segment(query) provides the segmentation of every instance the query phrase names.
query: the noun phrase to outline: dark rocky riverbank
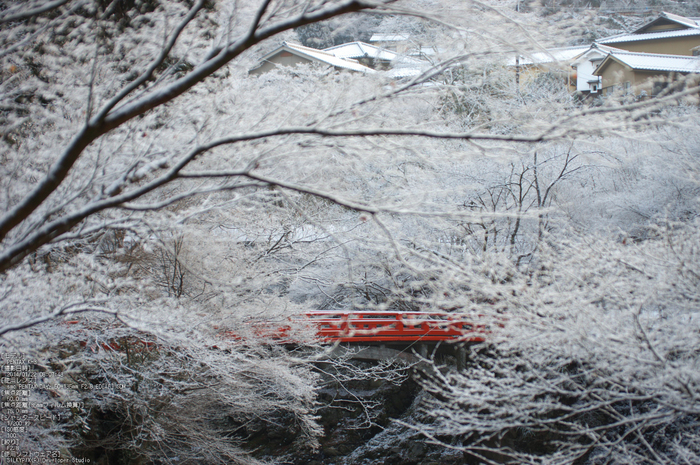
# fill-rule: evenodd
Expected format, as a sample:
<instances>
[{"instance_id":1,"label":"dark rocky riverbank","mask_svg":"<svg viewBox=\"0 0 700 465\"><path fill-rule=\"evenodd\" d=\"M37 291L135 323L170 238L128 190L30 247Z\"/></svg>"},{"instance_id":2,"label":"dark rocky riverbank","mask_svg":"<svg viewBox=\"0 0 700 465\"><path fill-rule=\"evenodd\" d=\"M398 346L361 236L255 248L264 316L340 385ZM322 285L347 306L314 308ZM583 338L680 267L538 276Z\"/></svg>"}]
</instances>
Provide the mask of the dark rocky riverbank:
<instances>
[{"instance_id":1,"label":"dark rocky riverbank","mask_svg":"<svg viewBox=\"0 0 700 465\"><path fill-rule=\"evenodd\" d=\"M411 417L418 414L418 407L424 394L409 372L405 373L401 382L388 382L384 380L356 380L343 383L331 382L319 394L319 401L322 405L318 411L319 421L325 430L317 450L312 450L295 447L298 431L291 425L284 425L283 421L272 427L269 422L249 426L251 434L244 444L254 456L287 465L349 465L353 464L422 465L455 464L462 463L462 454L444 447L431 444L419 433L403 424L410 423ZM362 362L354 362L360 369L364 368Z\"/></svg>"}]
</instances>

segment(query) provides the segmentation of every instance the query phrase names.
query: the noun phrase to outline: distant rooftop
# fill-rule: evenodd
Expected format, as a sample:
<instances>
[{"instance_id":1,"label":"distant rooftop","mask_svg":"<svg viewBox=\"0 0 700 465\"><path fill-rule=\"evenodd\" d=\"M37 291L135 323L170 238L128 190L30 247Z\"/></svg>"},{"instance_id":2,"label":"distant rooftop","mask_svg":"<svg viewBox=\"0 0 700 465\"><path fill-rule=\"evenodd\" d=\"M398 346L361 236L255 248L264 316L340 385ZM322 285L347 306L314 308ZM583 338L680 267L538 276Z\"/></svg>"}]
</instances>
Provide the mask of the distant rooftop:
<instances>
[{"instance_id":1,"label":"distant rooftop","mask_svg":"<svg viewBox=\"0 0 700 465\"><path fill-rule=\"evenodd\" d=\"M674 24L680 28L698 28L698 23L694 18L690 18L665 12L661 12L657 18L641 27L633 32L634 34L638 34L646 32L649 29L655 26L664 25L669 25L673 26Z\"/></svg>"},{"instance_id":2,"label":"distant rooftop","mask_svg":"<svg viewBox=\"0 0 700 465\"><path fill-rule=\"evenodd\" d=\"M248 72L255 73L268 61L277 62L276 58L281 54L286 53L314 62L321 62L339 68L373 74L379 72L362 64L355 59L368 57L387 61L391 63L391 68L381 71L381 75L396 79L406 78L418 76L430 65L427 61L389 51L376 46L357 41L332 47L322 50L316 49L291 42L285 42L262 58L257 66Z\"/></svg>"},{"instance_id":3,"label":"distant rooftop","mask_svg":"<svg viewBox=\"0 0 700 465\"><path fill-rule=\"evenodd\" d=\"M665 12L661 12L657 18L630 33L625 33L598 40L597 43L605 44L609 44L670 38L700 35L700 23L697 18L689 18Z\"/></svg>"},{"instance_id":4,"label":"distant rooftop","mask_svg":"<svg viewBox=\"0 0 700 465\"><path fill-rule=\"evenodd\" d=\"M365 57L389 61L395 60L398 56L395 52L389 51L373 45L358 41L348 43L335 46L324 49L324 51L333 55L339 58L351 58L355 59Z\"/></svg>"},{"instance_id":5,"label":"distant rooftop","mask_svg":"<svg viewBox=\"0 0 700 465\"><path fill-rule=\"evenodd\" d=\"M585 52L590 49L590 45L584 45L578 46L548 49L544 51L519 55L519 65L531 65L562 62L562 63L566 63L576 58Z\"/></svg>"},{"instance_id":6,"label":"distant rooftop","mask_svg":"<svg viewBox=\"0 0 700 465\"><path fill-rule=\"evenodd\" d=\"M324 63L339 68L368 73L373 73L377 71L361 64L355 60L350 58L341 58L325 51L304 46L300 44L285 41L282 45L266 55L262 58L259 65L250 71L253 72L272 57L280 53L285 51L297 56L305 58L309 60Z\"/></svg>"},{"instance_id":7,"label":"distant rooftop","mask_svg":"<svg viewBox=\"0 0 700 465\"><path fill-rule=\"evenodd\" d=\"M394 42L407 41L411 37L407 34L383 34L379 33L377 34L373 34L370 39L370 42Z\"/></svg>"}]
</instances>

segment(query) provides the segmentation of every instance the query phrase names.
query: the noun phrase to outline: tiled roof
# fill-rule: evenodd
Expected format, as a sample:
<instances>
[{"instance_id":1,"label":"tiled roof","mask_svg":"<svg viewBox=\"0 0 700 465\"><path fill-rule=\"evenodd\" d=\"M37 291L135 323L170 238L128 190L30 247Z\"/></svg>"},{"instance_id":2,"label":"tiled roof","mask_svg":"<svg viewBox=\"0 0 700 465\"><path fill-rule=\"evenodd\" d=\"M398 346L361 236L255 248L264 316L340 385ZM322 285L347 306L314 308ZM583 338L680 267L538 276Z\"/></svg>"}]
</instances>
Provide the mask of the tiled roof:
<instances>
[{"instance_id":1,"label":"tiled roof","mask_svg":"<svg viewBox=\"0 0 700 465\"><path fill-rule=\"evenodd\" d=\"M395 59L398 55L395 53L367 43L356 41L324 49L324 51L340 58L358 58L367 57L390 61Z\"/></svg>"},{"instance_id":2,"label":"tiled roof","mask_svg":"<svg viewBox=\"0 0 700 465\"><path fill-rule=\"evenodd\" d=\"M408 77L414 77L420 74L430 63L410 57L402 56L362 42L354 42L333 47L324 50L320 50L289 42L284 42L281 46L264 56L256 67L249 71L253 72L273 57L281 52L285 51L312 61L325 63L334 67L374 74L377 71L361 64L351 57L355 56L359 57L377 55L382 59L391 59L393 68L382 72L383 75L396 79ZM367 51L367 55L359 54Z\"/></svg>"},{"instance_id":3,"label":"tiled roof","mask_svg":"<svg viewBox=\"0 0 700 465\"><path fill-rule=\"evenodd\" d=\"M594 53L591 52L597 52L600 54L606 55L614 51L624 51L624 50L600 44L594 43L583 53L576 57L576 58L572 63L577 64L590 59L589 57ZM603 58L596 58L597 61Z\"/></svg>"},{"instance_id":4,"label":"tiled roof","mask_svg":"<svg viewBox=\"0 0 700 465\"><path fill-rule=\"evenodd\" d=\"M587 51L590 47L589 45L584 45L582 46L578 46L548 49L542 52L536 52L524 55L520 55L518 65L529 65L562 62L566 63L576 58L583 53ZM515 61L511 59L511 65L515 65Z\"/></svg>"},{"instance_id":5,"label":"tiled roof","mask_svg":"<svg viewBox=\"0 0 700 465\"><path fill-rule=\"evenodd\" d=\"M613 51L609 55L633 69L638 70L673 72L690 73L696 73L700 72L700 57L673 55L669 55L642 53L618 51ZM602 71L604 63L593 73L597 75Z\"/></svg>"},{"instance_id":6,"label":"tiled roof","mask_svg":"<svg viewBox=\"0 0 700 465\"><path fill-rule=\"evenodd\" d=\"M662 16L680 24L686 25L690 27L698 27L700 26L695 19L674 14L666 12L662 12L660 16Z\"/></svg>"},{"instance_id":7,"label":"tiled roof","mask_svg":"<svg viewBox=\"0 0 700 465\"><path fill-rule=\"evenodd\" d=\"M383 34L379 33L377 34L373 34L371 38L370 37L370 42L389 42L404 41L408 40L409 36L408 34Z\"/></svg>"},{"instance_id":8,"label":"tiled roof","mask_svg":"<svg viewBox=\"0 0 700 465\"><path fill-rule=\"evenodd\" d=\"M660 21L667 20L677 24L680 26L684 26L690 28L697 28L698 24L695 19L673 14L672 13L662 12L656 19L634 31L634 34L641 33L651 26Z\"/></svg>"},{"instance_id":9,"label":"tiled roof","mask_svg":"<svg viewBox=\"0 0 700 465\"><path fill-rule=\"evenodd\" d=\"M337 57L335 55L316 49L292 43L285 42L285 45L297 51L308 55L318 60L329 64L336 67L363 72L375 72L372 69L359 63L355 60Z\"/></svg>"},{"instance_id":10,"label":"tiled roof","mask_svg":"<svg viewBox=\"0 0 700 465\"><path fill-rule=\"evenodd\" d=\"M338 68L347 69L360 72L373 73L376 71L354 60L341 58L325 51L303 46L303 45L288 42L284 42L283 45L266 55L260 62L263 63L275 55L285 50L298 56L305 57L312 61L322 62Z\"/></svg>"},{"instance_id":11,"label":"tiled roof","mask_svg":"<svg viewBox=\"0 0 700 465\"><path fill-rule=\"evenodd\" d=\"M679 37L692 36L700 36L700 27L696 28L693 28L645 33L635 34L637 33L627 33L598 40L597 43L604 44L611 44L627 42L632 42Z\"/></svg>"}]
</instances>

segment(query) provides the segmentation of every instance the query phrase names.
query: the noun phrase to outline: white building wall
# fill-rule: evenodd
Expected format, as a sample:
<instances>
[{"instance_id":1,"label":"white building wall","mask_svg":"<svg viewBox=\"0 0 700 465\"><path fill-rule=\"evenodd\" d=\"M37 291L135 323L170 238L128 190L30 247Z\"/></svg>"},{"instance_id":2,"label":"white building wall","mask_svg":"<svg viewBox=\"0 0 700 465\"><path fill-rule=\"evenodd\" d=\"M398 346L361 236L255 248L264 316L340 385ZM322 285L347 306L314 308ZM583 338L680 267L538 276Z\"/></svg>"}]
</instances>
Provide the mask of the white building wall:
<instances>
[{"instance_id":1,"label":"white building wall","mask_svg":"<svg viewBox=\"0 0 700 465\"><path fill-rule=\"evenodd\" d=\"M592 74L596 69L597 65L601 63L603 58L608 54L592 50L583 56L575 63L577 68L577 91L590 91L589 81L598 78Z\"/></svg>"}]
</instances>

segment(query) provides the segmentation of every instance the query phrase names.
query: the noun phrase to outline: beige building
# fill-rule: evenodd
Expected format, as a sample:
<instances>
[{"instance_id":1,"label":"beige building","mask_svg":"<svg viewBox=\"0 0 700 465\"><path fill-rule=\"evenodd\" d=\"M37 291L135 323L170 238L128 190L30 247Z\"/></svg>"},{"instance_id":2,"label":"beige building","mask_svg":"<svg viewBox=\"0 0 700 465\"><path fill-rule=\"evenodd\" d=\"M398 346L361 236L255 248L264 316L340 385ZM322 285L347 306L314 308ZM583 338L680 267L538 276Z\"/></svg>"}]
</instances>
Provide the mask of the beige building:
<instances>
[{"instance_id":1,"label":"beige building","mask_svg":"<svg viewBox=\"0 0 700 465\"><path fill-rule=\"evenodd\" d=\"M581 92L608 95L612 93L619 93L654 96L671 82L692 74L700 73L700 23L697 18L689 18L662 12L658 17L635 31L599 40L573 62L572 67L577 71L577 90Z\"/></svg>"},{"instance_id":2,"label":"beige building","mask_svg":"<svg viewBox=\"0 0 700 465\"><path fill-rule=\"evenodd\" d=\"M631 33L622 34L599 40L596 43L605 45L633 52L692 56L698 53L697 49L700 45L700 25L695 18L688 18L663 12L656 19Z\"/></svg>"},{"instance_id":3,"label":"beige building","mask_svg":"<svg viewBox=\"0 0 700 465\"><path fill-rule=\"evenodd\" d=\"M609 53L593 73L599 80L599 90L604 95L618 93L639 95L643 93L649 96L654 96L666 87L668 83L682 79L691 74L700 73L700 57L677 55L644 53L640 53L617 50Z\"/></svg>"},{"instance_id":4,"label":"beige building","mask_svg":"<svg viewBox=\"0 0 700 465\"><path fill-rule=\"evenodd\" d=\"M519 56L515 59L516 79L521 82L527 82L546 72L561 76L571 90L590 94L607 93L618 87L630 89L635 88L636 94L644 90L649 94L655 94L652 86L646 85L657 77L656 81L660 82L679 75L698 72L694 66L692 57L700 54L700 18L688 18L664 12L655 19L634 31L599 40L591 46L579 46L554 49Z\"/></svg>"}]
</instances>

